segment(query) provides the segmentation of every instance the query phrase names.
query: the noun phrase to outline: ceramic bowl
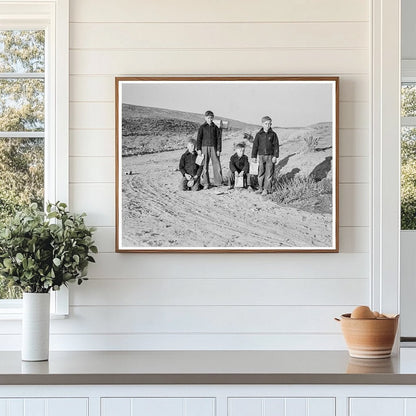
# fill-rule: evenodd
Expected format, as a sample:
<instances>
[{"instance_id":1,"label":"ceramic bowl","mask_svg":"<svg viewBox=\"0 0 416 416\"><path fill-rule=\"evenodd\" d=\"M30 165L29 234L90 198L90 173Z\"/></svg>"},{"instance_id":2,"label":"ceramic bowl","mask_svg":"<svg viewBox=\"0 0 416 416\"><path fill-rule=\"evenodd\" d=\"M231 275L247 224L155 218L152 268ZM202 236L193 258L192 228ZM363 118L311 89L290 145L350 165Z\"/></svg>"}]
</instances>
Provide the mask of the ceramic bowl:
<instances>
[{"instance_id":1,"label":"ceramic bowl","mask_svg":"<svg viewBox=\"0 0 416 416\"><path fill-rule=\"evenodd\" d=\"M348 347L350 356L356 358L369 358L369 359L390 357L396 334L398 325L399 315L390 316L380 319L352 319L350 314L342 314L341 319L337 319L341 324L341 328Z\"/></svg>"}]
</instances>

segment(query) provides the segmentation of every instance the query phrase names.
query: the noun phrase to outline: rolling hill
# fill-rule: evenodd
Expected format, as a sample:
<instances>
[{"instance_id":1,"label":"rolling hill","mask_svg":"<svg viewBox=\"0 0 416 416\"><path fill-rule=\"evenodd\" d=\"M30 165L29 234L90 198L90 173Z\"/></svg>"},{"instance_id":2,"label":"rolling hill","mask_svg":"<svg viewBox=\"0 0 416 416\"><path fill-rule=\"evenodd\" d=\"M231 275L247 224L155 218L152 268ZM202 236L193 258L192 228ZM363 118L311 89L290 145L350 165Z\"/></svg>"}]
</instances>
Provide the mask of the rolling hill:
<instances>
[{"instance_id":1,"label":"rolling hill","mask_svg":"<svg viewBox=\"0 0 416 416\"><path fill-rule=\"evenodd\" d=\"M196 139L198 128L204 121L204 116L200 114L152 107L146 107L129 104L123 104L122 109L123 114L122 125L122 152L123 156L129 156L175 150L185 148L188 140L192 138ZM259 126L253 125L236 120L232 120L218 115L216 119L229 121L228 130L235 131L255 131L259 129Z\"/></svg>"}]
</instances>

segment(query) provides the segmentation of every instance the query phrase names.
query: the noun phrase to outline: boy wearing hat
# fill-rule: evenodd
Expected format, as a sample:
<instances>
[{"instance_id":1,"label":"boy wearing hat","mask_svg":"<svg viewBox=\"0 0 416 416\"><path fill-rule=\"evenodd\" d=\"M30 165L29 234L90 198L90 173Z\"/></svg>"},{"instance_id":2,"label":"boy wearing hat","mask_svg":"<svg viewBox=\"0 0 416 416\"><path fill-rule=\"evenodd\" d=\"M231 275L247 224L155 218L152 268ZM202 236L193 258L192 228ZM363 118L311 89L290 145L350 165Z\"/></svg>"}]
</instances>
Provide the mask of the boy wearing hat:
<instances>
[{"instance_id":1,"label":"boy wearing hat","mask_svg":"<svg viewBox=\"0 0 416 416\"><path fill-rule=\"evenodd\" d=\"M195 150L196 141L191 138L187 144L187 150L181 157L179 164L179 169L182 174L182 177L180 181L179 188L180 190L185 191L190 190L194 191L198 191L200 187L200 177L202 172L203 166L196 164L196 159L198 155Z\"/></svg>"},{"instance_id":2,"label":"boy wearing hat","mask_svg":"<svg viewBox=\"0 0 416 416\"><path fill-rule=\"evenodd\" d=\"M249 162L248 157L244 154L245 150L245 143L238 143L236 146L236 152L232 155L230 159L229 166L230 170L228 176L228 185L230 190L234 188L235 182L237 176L243 177L243 188L247 188L247 185L249 181Z\"/></svg>"},{"instance_id":3,"label":"boy wearing hat","mask_svg":"<svg viewBox=\"0 0 416 416\"><path fill-rule=\"evenodd\" d=\"M279 156L279 143L277 134L271 129L272 119L268 116L264 116L261 120L263 126L256 135L253 143L252 154L251 156L254 163L258 157L259 166L258 177L259 189L255 192L263 195L266 195L271 192L271 182L274 171L274 166Z\"/></svg>"},{"instance_id":4,"label":"boy wearing hat","mask_svg":"<svg viewBox=\"0 0 416 416\"><path fill-rule=\"evenodd\" d=\"M205 112L205 122L199 128L197 136L197 151L199 155L204 154L203 164L202 181L205 190L209 188L209 162L212 161L213 172L214 176L214 186L222 186L222 178L221 167L219 158L222 148L221 131L213 121L214 115L212 111L209 110Z\"/></svg>"}]
</instances>

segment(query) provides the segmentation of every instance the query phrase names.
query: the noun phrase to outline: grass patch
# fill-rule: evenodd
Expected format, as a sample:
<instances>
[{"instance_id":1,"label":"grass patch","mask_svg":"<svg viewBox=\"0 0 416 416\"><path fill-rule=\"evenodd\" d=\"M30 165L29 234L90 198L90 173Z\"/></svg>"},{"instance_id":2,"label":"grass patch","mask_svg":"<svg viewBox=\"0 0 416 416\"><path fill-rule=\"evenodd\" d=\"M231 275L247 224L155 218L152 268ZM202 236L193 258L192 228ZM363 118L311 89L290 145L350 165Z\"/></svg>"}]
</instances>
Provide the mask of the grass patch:
<instances>
[{"instance_id":1,"label":"grass patch","mask_svg":"<svg viewBox=\"0 0 416 416\"><path fill-rule=\"evenodd\" d=\"M296 176L288 180L281 181L277 178L272 185L272 189L271 200L279 204L283 204L310 212L319 213L332 213L332 181L329 179L324 179L318 182L307 176Z\"/></svg>"}]
</instances>

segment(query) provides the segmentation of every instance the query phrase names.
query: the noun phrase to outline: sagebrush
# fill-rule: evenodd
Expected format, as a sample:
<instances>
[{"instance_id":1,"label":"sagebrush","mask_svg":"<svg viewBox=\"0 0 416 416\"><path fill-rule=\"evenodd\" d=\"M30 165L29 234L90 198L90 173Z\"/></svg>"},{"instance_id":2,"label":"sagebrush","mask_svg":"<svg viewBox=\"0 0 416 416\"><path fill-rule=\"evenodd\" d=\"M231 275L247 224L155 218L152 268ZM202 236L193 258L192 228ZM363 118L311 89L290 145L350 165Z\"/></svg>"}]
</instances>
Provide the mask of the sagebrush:
<instances>
[{"instance_id":1,"label":"sagebrush","mask_svg":"<svg viewBox=\"0 0 416 416\"><path fill-rule=\"evenodd\" d=\"M291 179L280 182L278 180L274 183L271 197L274 202L291 205L295 202L300 202L308 200L315 197L319 197L325 194L332 194L332 180L326 179L317 182L310 177L298 175Z\"/></svg>"},{"instance_id":2,"label":"sagebrush","mask_svg":"<svg viewBox=\"0 0 416 416\"><path fill-rule=\"evenodd\" d=\"M322 138L315 136L311 135L307 135L309 136L304 137L304 140L307 153L308 152L315 152L317 149L319 142L321 139Z\"/></svg>"}]
</instances>

